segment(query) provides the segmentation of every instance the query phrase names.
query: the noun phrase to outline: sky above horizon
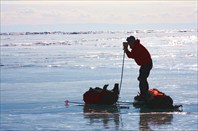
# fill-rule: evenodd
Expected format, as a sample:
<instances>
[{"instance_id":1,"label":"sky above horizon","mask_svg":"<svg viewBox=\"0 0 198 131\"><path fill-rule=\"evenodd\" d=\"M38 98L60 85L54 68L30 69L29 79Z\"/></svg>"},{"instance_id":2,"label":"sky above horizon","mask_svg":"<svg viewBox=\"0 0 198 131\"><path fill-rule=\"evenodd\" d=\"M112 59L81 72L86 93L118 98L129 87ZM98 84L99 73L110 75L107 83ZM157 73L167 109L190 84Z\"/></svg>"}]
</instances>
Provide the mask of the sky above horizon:
<instances>
[{"instance_id":1,"label":"sky above horizon","mask_svg":"<svg viewBox=\"0 0 198 131\"><path fill-rule=\"evenodd\" d=\"M197 15L198 11L197 6L197 1L163 1L158 2L152 1L139 1L141 2L135 1L55 1L7 1L3 0L1 3L1 26L26 25L46 25L69 24L85 24L89 23L110 24L146 24L164 23L168 24L187 23L197 23Z\"/></svg>"}]
</instances>

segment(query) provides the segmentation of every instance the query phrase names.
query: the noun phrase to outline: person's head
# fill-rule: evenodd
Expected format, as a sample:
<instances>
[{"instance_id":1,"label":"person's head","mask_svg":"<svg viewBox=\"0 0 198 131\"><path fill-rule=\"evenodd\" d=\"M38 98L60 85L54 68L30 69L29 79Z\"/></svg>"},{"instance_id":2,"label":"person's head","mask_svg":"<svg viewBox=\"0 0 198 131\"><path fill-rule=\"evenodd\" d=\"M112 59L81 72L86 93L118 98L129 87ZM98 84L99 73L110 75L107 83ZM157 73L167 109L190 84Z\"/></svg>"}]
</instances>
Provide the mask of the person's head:
<instances>
[{"instance_id":1,"label":"person's head","mask_svg":"<svg viewBox=\"0 0 198 131\"><path fill-rule=\"evenodd\" d=\"M127 37L126 41L127 41L131 49L133 48L135 44L135 40L136 40L134 36L129 36L131 37Z\"/></svg>"}]
</instances>

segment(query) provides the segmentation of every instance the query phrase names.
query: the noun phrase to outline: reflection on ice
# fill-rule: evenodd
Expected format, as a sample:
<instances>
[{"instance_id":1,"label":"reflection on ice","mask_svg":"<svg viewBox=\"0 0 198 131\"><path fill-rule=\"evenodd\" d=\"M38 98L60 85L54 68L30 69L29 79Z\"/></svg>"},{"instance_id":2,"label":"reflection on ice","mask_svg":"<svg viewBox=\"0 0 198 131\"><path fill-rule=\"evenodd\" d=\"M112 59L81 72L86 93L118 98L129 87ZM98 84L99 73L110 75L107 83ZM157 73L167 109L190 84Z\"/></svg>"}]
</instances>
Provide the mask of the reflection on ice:
<instances>
[{"instance_id":1,"label":"reflection on ice","mask_svg":"<svg viewBox=\"0 0 198 131\"><path fill-rule=\"evenodd\" d=\"M152 130L152 126L160 126L165 124L166 125L171 125L171 123L173 119L173 114L143 114L145 113L141 114L140 112L139 129L142 130Z\"/></svg>"},{"instance_id":2,"label":"reflection on ice","mask_svg":"<svg viewBox=\"0 0 198 131\"><path fill-rule=\"evenodd\" d=\"M107 129L112 125L112 121L114 124L115 128L117 128L118 130L120 123L120 115L119 117L120 113L118 107L115 105L109 106L101 105L103 106L99 105L89 105L85 104L84 107L84 116L85 118L90 120L90 125L93 126L99 122L102 121L103 123L104 128Z\"/></svg>"}]
</instances>

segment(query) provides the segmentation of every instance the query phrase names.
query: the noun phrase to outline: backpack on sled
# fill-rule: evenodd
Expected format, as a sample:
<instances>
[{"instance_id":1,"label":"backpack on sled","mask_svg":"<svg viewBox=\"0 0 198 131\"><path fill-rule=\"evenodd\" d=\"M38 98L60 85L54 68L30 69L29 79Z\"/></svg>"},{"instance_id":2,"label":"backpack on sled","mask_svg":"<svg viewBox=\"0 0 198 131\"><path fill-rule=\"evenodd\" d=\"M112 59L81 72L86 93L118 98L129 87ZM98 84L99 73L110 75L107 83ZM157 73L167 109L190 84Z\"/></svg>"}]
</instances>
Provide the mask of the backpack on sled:
<instances>
[{"instance_id":1,"label":"backpack on sled","mask_svg":"<svg viewBox=\"0 0 198 131\"><path fill-rule=\"evenodd\" d=\"M162 92L157 89L152 89L148 91L148 95L147 99L144 103L150 108L166 109L169 109L174 108L173 103L173 101L171 97ZM142 101L139 99L141 99L141 95L137 95L134 99L138 102Z\"/></svg>"},{"instance_id":2,"label":"backpack on sled","mask_svg":"<svg viewBox=\"0 0 198 131\"><path fill-rule=\"evenodd\" d=\"M90 88L88 91L83 94L83 99L86 104L96 104L111 105L117 102L119 95L119 84L116 83L114 86L115 87L111 90L107 90L107 86L109 85L104 85L103 89L98 87L94 88Z\"/></svg>"}]
</instances>

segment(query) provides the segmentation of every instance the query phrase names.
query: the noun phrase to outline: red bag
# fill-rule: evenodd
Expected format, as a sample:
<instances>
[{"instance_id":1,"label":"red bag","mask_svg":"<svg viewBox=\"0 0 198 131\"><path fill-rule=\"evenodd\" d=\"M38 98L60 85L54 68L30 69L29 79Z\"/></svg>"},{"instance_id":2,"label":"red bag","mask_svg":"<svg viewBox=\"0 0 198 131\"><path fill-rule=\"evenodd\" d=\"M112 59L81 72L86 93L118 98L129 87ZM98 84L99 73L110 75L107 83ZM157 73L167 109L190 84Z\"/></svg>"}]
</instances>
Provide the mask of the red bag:
<instances>
[{"instance_id":1,"label":"red bag","mask_svg":"<svg viewBox=\"0 0 198 131\"><path fill-rule=\"evenodd\" d=\"M113 89L114 90L108 90L106 89L108 85L106 85L102 88L104 89L102 89L98 87L94 88L95 89L91 88L88 90L90 91L85 92L83 95L83 99L86 104L100 104L111 105L115 103L116 102L117 102L119 95L119 85L117 84L116 83Z\"/></svg>"},{"instance_id":2,"label":"red bag","mask_svg":"<svg viewBox=\"0 0 198 131\"><path fill-rule=\"evenodd\" d=\"M147 102L148 106L152 108L173 108L173 101L171 97L166 95L166 94L162 92L157 89L152 89L148 91L149 96Z\"/></svg>"}]
</instances>

